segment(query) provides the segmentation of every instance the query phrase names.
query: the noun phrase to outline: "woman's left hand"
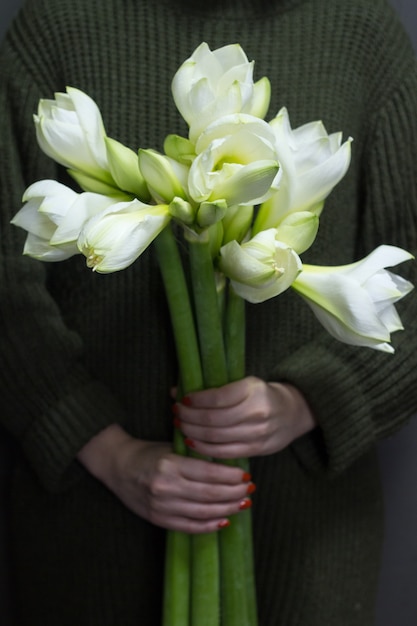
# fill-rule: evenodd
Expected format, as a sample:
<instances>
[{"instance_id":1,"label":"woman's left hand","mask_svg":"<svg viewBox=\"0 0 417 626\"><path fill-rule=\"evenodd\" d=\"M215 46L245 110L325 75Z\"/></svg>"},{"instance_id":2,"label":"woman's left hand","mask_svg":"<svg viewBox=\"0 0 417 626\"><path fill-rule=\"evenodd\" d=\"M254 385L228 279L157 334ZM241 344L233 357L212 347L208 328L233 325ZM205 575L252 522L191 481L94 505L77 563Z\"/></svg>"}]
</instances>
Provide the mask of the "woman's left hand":
<instances>
[{"instance_id":1,"label":"woman's left hand","mask_svg":"<svg viewBox=\"0 0 417 626\"><path fill-rule=\"evenodd\" d=\"M221 459L261 456L272 454L288 446L293 440L314 429L317 423L304 397L298 389L287 383L266 382L258 378L250 376L224 386L191 393L174 405L175 423L185 436L187 445L199 453Z\"/></svg>"}]
</instances>

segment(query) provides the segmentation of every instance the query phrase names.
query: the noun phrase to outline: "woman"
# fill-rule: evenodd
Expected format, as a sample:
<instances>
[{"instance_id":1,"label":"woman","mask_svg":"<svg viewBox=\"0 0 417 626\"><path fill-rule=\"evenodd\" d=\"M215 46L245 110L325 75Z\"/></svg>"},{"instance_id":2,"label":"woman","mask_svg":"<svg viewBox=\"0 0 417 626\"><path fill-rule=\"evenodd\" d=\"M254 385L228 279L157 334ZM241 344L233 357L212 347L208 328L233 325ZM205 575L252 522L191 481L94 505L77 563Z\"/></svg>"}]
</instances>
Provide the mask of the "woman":
<instances>
[{"instance_id":1,"label":"woman","mask_svg":"<svg viewBox=\"0 0 417 626\"><path fill-rule=\"evenodd\" d=\"M104 276L88 272L81 256L59 264L44 264L22 257L23 234L8 223L20 207L23 189L36 180L49 177L69 183L65 172L42 154L37 146L31 117L40 98L49 98L69 85L82 89L98 103L109 135L134 148L160 148L168 132L187 133L169 93L174 72L202 40L213 48L238 41L255 64L256 77L268 76L273 87L269 117L286 105L294 127L321 118L329 132L340 131L354 138L350 171L327 201L317 241L303 260L321 265L345 264L364 256L383 242L416 252L416 195L415 168L417 79L413 52L391 10L383 0L324 1L320 0L225 0L202 7L188 0L89 0L28 0L5 40L1 56L2 254L1 302L4 331L2 354L2 421L21 444L13 479L13 557L18 625L160 625L165 527L194 532L221 531L230 515L250 505L248 496L256 484L253 505L259 616L261 626L371 625L380 554L382 506L374 443L399 428L415 411L416 336L411 330L417 307L412 295L399 308L406 332L394 336L395 356L339 344L324 332L295 295L289 294L247 310L247 378L231 386L191 395L176 407L177 424L197 451L221 457L252 456L251 479L235 468L175 457L171 452L172 426L169 389L177 380L168 315L156 263L151 249L126 271ZM415 263L401 269L411 281Z\"/></svg>"}]
</instances>

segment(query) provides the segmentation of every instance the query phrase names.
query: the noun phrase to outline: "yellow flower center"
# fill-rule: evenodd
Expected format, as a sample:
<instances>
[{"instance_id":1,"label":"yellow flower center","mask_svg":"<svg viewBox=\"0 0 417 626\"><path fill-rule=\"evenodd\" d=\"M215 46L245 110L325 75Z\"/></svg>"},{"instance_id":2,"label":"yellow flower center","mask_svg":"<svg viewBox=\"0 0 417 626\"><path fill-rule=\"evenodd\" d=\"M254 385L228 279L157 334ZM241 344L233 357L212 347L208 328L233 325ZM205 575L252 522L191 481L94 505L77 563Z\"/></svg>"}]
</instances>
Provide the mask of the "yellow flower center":
<instances>
[{"instance_id":1,"label":"yellow flower center","mask_svg":"<svg viewBox=\"0 0 417 626\"><path fill-rule=\"evenodd\" d=\"M96 268L103 260L104 256L100 255L95 252L94 248L90 247L87 247L83 249L83 254L85 255L86 259L86 263L87 267L92 269L94 272Z\"/></svg>"}]
</instances>

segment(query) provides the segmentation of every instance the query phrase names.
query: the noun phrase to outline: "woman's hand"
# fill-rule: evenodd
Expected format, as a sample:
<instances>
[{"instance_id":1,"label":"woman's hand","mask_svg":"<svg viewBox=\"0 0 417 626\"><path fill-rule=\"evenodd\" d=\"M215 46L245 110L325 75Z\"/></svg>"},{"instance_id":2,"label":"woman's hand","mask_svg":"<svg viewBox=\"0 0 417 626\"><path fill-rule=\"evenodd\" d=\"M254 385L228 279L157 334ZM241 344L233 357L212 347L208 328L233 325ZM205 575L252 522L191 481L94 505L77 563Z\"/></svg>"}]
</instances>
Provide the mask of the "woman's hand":
<instances>
[{"instance_id":1,"label":"woman's hand","mask_svg":"<svg viewBox=\"0 0 417 626\"><path fill-rule=\"evenodd\" d=\"M250 477L238 468L173 454L170 444L144 441L133 438L118 425L112 425L101 432L82 448L78 456L79 461L97 478L102 482L133 512L158 526L190 533L202 533L215 531L228 525L228 517L252 505L249 496L254 490L254 485L250 481Z\"/></svg>"},{"instance_id":2,"label":"woman's hand","mask_svg":"<svg viewBox=\"0 0 417 626\"><path fill-rule=\"evenodd\" d=\"M97 478L102 482L134 513L161 527L191 533L213 532L229 524L228 517L252 505L249 496L255 488L249 477L239 468L175 454L167 443L145 441L133 438L119 426L115 424L105 429L84 446L78 455L79 461ZM284 448L297 438L315 427L316 422L302 394L293 385L278 383L267 383L254 376L218 388L191 393L174 406L175 422L185 435L187 444L203 455L221 459L228 459L272 454Z\"/></svg>"},{"instance_id":3,"label":"woman's hand","mask_svg":"<svg viewBox=\"0 0 417 626\"><path fill-rule=\"evenodd\" d=\"M316 422L304 397L294 386L284 383L267 383L257 377L247 377L239 381L220 387L192 393L183 398L182 402L174 405L175 422L185 436L187 444L201 454L221 459L269 455L281 450L287 446L294 440L312 429L316 426Z\"/></svg>"}]
</instances>

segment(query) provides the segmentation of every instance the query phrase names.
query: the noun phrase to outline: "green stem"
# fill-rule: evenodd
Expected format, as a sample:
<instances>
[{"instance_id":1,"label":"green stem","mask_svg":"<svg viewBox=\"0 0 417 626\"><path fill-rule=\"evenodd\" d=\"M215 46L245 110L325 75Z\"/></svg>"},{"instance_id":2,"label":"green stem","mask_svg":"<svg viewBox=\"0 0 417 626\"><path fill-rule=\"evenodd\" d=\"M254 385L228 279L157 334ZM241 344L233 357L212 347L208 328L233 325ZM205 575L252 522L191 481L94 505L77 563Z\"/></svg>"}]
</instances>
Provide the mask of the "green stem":
<instances>
[{"instance_id":1,"label":"green stem","mask_svg":"<svg viewBox=\"0 0 417 626\"><path fill-rule=\"evenodd\" d=\"M194 304L196 315L200 347L200 351L205 387L211 387L222 386L228 382L228 375L223 336L222 322L209 241L208 234L207 230L197 237L189 236L189 243L190 265Z\"/></svg>"},{"instance_id":2,"label":"green stem","mask_svg":"<svg viewBox=\"0 0 417 626\"><path fill-rule=\"evenodd\" d=\"M190 536L185 533L177 531L169 530L167 533L164 580L163 613L162 626L189 626L190 613L191 561L191 547Z\"/></svg>"},{"instance_id":3,"label":"green stem","mask_svg":"<svg viewBox=\"0 0 417 626\"><path fill-rule=\"evenodd\" d=\"M252 535L252 517L251 510L246 510L232 517L232 524L220 534L220 547L222 574L222 604L223 626L256 626L257 622L256 596L254 582ZM234 293L233 288L229 285L224 323L225 340L229 377L230 381L241 380L245 374L245 301ZM237 459L229 462L230 465L241 467L243 471L249 471L249 463L247 459Z\"/></svg>"},{"instance_id":4,"label":"green stem","mask_svg":"<svg viewBox=\"0 0 417 626\"><path fill-rule=\"evenodd\" d=\"M245 375L245 301L239 296L235 292L229 283L225 313L224 330L228 369L229 381L235 381L242 379Z\"/></svg>"},{"instance_id":5,"label":"green stem","mask_svg":"<svg viewBox=\"0 0 417 626\"><path fill-rule=\"evenodd\" d=\"M169 307L183 389L185 393L203 388L203 382L198 343L186 280L176 242L170 225L161 232L155 242L155 247ZM191 560L191 542L189 534L168 530L166 552L163 615L163 626L189 626L190 614ZM184 455L186 450L181 434L176 430L174 434L174 449L176 453Z\"/></svg>"},{"instance_id":6,"label":"green stem","mask_svg":"<svg viewBox=\"0 0 417 626\"><path fill-rule=\"evenodd\" d=\"M194 317L189 295L188 287L185 277L176 241L170 226L167 226L159 235L154 243L166 293L176 347L177 356L184 394L193 391L203 389L203 380L198 341L195 326Z\"/></svg>"},{"instance_id":7,"label":"green stem","mask_svg":"<svg viewBox=\"0 0 417 626\"><path fill-rule=\"evenodd\" d=\"M205 387L221 386L227 382L227 367L224 349L221 318L215 282L212 258L210 253L209 240L207 232L198 237L189 236L190 270L200 347L200 351ZM192 594L192 624L196 626L217 626L220 622L220 571L218 537L217 533L192 536L193 573ZM201 602L202 597L206 600Z\"/></svg>"},{"instance_id":8,"label":"green stem","mask_svg":"<svg viewBox=\"0 0 417 626\"><path fill-rule=\"evenodd\" d=\"M171 228L166 228L159 236L155 243L171 316L184 394L205 387L221 386L231 380L236 380L244 377L244 303L233 294L229 296L228 311L225 323L228 361L223 339L223 327L208 240L204 235L189 241L190 264L199 339L198 343L194 325L194 318L181 262ZM184 533L168 532L163 626L218 626L220 622L220 574L218 534L196 535L191 537L192 553L190 562L190 537ZM245 511L233 517L233 524L221 532L223 606L222 611L222 626L256 626L256 603L254 594L250 511ZM174 437L174 450L180 454L186 454L182 436L177 430ZM247 471L248 464L246 459L229 462L238 465ZM189 598L190 568L192 572L192 585L191 602ZM188 614L191 603L191 621Z\"/></svg>"},{"instance_id":9,"label":"green stem","mask_svg":"<svg viewBox=\"0 0 417 626\"><path fill-rule=\"evenodd\" d=\"M201 238L190 241L190 261L194 300L200 344L200 351L206 387L223 385L229 381L243 378L245 371L245 302L232 291L228 294L225 320L222 324L222 314L215 283L213 265L207 240ZM257 626L253 571L251 515L249 510L233 516L231 525L219 533L219 538L221 577L221 626ZM243 467L247 472L248 464L246 459L226 461L226 464Z\"/></svg>"}]
</instances>

